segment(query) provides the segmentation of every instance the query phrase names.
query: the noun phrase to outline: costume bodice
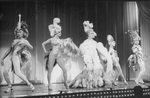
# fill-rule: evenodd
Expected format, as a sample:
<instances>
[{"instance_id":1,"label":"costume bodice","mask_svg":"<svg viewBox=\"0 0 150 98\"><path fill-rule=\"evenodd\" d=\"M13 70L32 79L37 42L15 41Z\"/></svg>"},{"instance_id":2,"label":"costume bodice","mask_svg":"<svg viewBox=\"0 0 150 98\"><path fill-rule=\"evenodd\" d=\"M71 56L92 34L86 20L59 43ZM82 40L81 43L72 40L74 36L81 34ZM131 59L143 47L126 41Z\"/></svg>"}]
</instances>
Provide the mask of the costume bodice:
<instances>
[{"instance_id":1,"label":"costume bodice","mask_svg":"<svg viewBox=\"0 0 150 98\"><path fill-rule=\"evenodd\" d=\"M133 53L138 53L142 54L142 49L140 45L133 45L132 48Z\"/></svg>"},{"instance_id":2,"label":"costume bodice","mask_svg":"<svg viewBox=\"0 0 150 98\"><path fill-rule=\"evenodd\" d=\"M97 42L92 39L88 39L86 40L80 45L80 49L83 55L86 53L90 54L91 56L95 54L94 52L96 52Z\"/></svg>"},{"instance_id":3,"label":"costume bodice","mask_svg":"<svg viewBox=\"0 0 150 98\"><path fill-rule=\"evenodd\" d=\"M25 49L25 45L22 43L20 42L24 40L16 39L15 39L13 44L12 45L12 54L16 54L21 52L21 51Z\"/></svg>"},{"instance_id":4,"label":"costume bodice","mask_svg":"<svg viewBox=\"0 0 150 98\"><path fill-rule=\"evenodd\" d=\"M80 50L82 55L84 59L84 61L89 68L92 69L90 68L97 69L102 68L102 65L101 65L97 50L97 42L92 39L88 39L84 41L80 46Z\"/></svg>"},{"instance_id":5,"label":"costume bodice","mask_svg":"<svg viewBox=\"0 0 150 98\"><path fill-rule=\"evenodd\" d=\"M132 48L133 53L138 57L138 58L143 59L143 55L141 46L139 45L133 45Z\"/></svg>"},{"instance_id":6,"label":"costume bodice","mask_svg":"<svg viewBox=\"0 0 150 98\"><path fill-rule=\"evenodd\" d=\"M61 39L53 38L51 40L52 52L56 55L57 55L59 51L60 45L62 41Z\"/></svg>"},{"instance_id":7,"label":"costume bodice","mask_svg":"<svg viewBox=\"0 0 150 98\"><path fill-rule=\"evenodd\" d=\"M51 40L51 45L54 46L59 46L61 44L62 40L61 39L53 38Z\"/></svg>"}]
</instances>

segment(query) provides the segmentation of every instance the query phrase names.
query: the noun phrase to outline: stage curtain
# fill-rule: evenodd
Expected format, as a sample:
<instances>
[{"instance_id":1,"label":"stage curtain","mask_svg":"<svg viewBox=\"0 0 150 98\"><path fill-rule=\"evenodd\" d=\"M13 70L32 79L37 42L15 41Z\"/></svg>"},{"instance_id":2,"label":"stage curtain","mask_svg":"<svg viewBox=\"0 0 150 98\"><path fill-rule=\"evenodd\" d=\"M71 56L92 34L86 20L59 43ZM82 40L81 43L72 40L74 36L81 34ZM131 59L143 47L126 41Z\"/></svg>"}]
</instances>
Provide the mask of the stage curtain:
<instances>
[{"instance_id":1,"label":"stage curtain","mask_svg":"<svg viewBox=\"0 0 150 98\"><path fill-rule=\"evenodd\" d=\"M138 8L140 12L141 15L146 19L150 19L150 2L143 1L139 1L138 3L137 1Z\"/></svg>"},{"instance_id":2,"label":"stage curtain","mask_svg":"<svg viewBox=\"0 0 150 98\"><path fill-rule=\"evenodd\" d=\"M127 73L127 69L128 71L127 58L130 53L127 51L131 49L127 36L125 32L129 29L127 23L127 7L126 2L118 1L100 1L96 0L88 1L90 0L72 1L43 1L37 1L35 2L1 2L0 4L1 8L1 12L3 16L0 22L1 30L0 35L1 33L0 44L0 59L11 44L14 38L13 31L18 21L18 14L22 14L22 20L26 21L28 25L29 35L29 39L28 37L29 42L33 45L34 49L30 51L32 55L30 62L27 67L22 70L29 80L38 83L47 83L47 78L45 67L44 53L41 45L43 41L47 40L50 36L48 29L48 25L52 23L54 17L58 17L62 20L60 24L62 27L62 34L61 38L71 37L77 46L79 47L82 42L88 37L84 32L83 25L83 21L88 20L93 23L95 32L97 33L96 41L101 42L106 46L106 38L107 34L111 34L114 38L116 42L116 49L118 53L120 59L120 63L124 76L128 77ZM83 61L81 57L75 58L70 58L71 63L71 67L67 69L72 68L70 72L68 70L69 79L72 79L79 73L83 70ZM62 73L57 64L54 68L52 78L53 76L52 82L57 83L63 83ZM20 80L15 76L11 76L14 83L18 83ZM46 46L47 50L52 47L48 44ZM4 84L4 78L2 82ZM9 9L6 7L10 7ZM8 39L7 41L4 39Z\"/></svg>"},{"instance_id":3,"label":"stage curtain","mask_svg":"<svg viewBox=\"0 0 150 98\"><path fill-rule=\"evenodd\" d=\"M150 65L149 67L150 63L150 43L149 45L150 41L150 2L139 1L138 3L137 1L137 3L139 10L139 18L140 28L141 40L142 38L141 43L144 55L145 64L146 70L144 74L144 78L146 81L150 81L150 73L149 69L150 71Z\"/></svg>"}]
</instances>

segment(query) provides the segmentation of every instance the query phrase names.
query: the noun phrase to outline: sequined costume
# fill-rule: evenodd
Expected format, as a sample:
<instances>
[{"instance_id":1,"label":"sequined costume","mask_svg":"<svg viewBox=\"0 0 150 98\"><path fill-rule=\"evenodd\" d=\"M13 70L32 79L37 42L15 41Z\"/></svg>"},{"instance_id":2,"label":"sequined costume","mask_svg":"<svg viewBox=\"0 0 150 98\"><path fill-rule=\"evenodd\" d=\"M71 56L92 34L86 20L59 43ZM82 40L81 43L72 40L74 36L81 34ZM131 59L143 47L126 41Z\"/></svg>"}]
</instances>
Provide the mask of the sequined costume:
<instances>
[{"instance_id":1,"label":"sequined costume","mask_svg":"<svg viewBox=\"0 0 150 98\"><path fill-rule=\"evenodd\" d=\"M143 60L143 55L141 46L138 44L136 44L136 40L137 41L139 42L141 39L138 34L137 31L130 31L129 34L130 32L130 36L131 44L133 44L132 49L131 47L133 54L130 55L128 59L129 63L129 67L133 69L134 72L137 71L138 59L141 61Z\"/></svg>"},{"instance_id":2,"label":"sequined costume","mask_svg":"<svg viewBox=\"0 0 150 98\"><path fill-rule=\"evenodd\" d=\"M46 54L44 58L46 59L46 71L48 68L49 60L49 56L50 52L53 52L54 53L56 58L58 58L65 54L66 55L70 56L74 56L78 55L79 51L78 52L79 49L78 48L74 43L71 38L61 39L59 39L51 38L51 41L50 41L53 48L54 49L50 49L47 54ZM55 66L56 62L56 59L55 62L53 66Z\"/></svg>"},{"instance_id":3,"label":"sequined costume","mask_svg":"<svg viewBox=\"0 0 150 98\"><path fill-rule=\"evenodd\" d=\"M139 42L141 39L139 35L138 36L138 31L133 30L131 31L130 32L131 44L133 44L132 49L131 47L133 54L130 55L128 59L129 63L129 67L133 68L133 71L137 71L137 65L139 68L139 72L135 80L136 84L139 85L144 83L144 82L142 78L143 75L146 69L145 68L145 64L143 63L145 63L143 58L143 54L141 46L140 47Z\"/></svg>"},{"instance_id":4,"label":"sequined costume","mask_svg":"<svg viewBox=\"0 0 150 98\"><path fill-rule=\"evenodd\" d=\"M12 44L9 50L9 52L6 56L5 59L8 55L11 60L13 55L13 54L18 55L18 56L20 60L20 68L25 67L25 66L29 61L30 57L31 59L31 54L27 49L26 45L22 44L22 39L18 39L16 35L18 31L19 31L17 27L16 28L14 32L16 38ZM21 26L22 30L23 30L26 28L22 26L25 25L26 25L25 22L22 22L22 25L21 24L22 28ZM14 71L13 62L12 64L12 71ZM24 41L27 39L23 39ZM28 34L27 35L28 37Z\"/></svg>"},{"instance_id":5,"label":"sequined costume","mask_svg":"<svg viewBox=\"0 0 150 98\"><path fill-rule=\"evenodd\" d=\"M134 54L131 54L129 60L128 58L129 62L129 67L133 69L134 72L137 71L138 60L142 61L143 60L143 56L142 49L140 45L133 45L132 48L131 48Z\"/></svg>"},{"instance_id":6,"label":"sequined costume","mask_svg":"<svg viewBox=\"0 0 150 98\"><path fill-rule=\"evenodd\" d=\"M28 37L29 33L27 29L28 25L25 23L27 22L21 21L21 16L19 13L19 21L17 26L14 31L15 37L15 38L10 48L7 50L2 59L1 64L4 65L4 72L3 70L4 77L8 85L8 89L4 92L7 93L8 93L13 90L11 82L9 76L9 74L8 74L11 69L14 71L15 75L16 75L20 78L25 82L26 82L29 87L33 92L35 88L34 87L28 80L25 75L21 72L21 68L25 66L28 62L31 57L31 55L29 51L27 51L27 47L31 49L33 49L33 46L26 40Z\"/></svg>"},{"instance_id":7,"label":"sequined costume","mask_svg":"<svg viewBox=\"0 0 150 98\"><path fill-rule=\"evenodd\" d=\"M56 63L56 61L61 69L62 69L64 78L64 84L67 89L69 88L68 85L67 80L68 80L66 67L65 66L67 65L67 61L68 62L70 57L73 56L78 55L78 48L74 43L71 38L62 39L58 38L61 36L61 26L59 25L60 21L60 19L58 18L54 18L53 20L53 24L51 24L48 26L48 30L49 28L51 38L50 38L42 43L42 45L43 49L46 54L45 58L46 60L46 70L48 71L47 75L48 83L48 89L51 90L52 90L51 83L51 73L53 69L53 68ZM51 47L50 51L47 51L45 45L49 43L50 44L52 48ZM64 57L64 55L66 56L68 57Z\"/></svg>"}]
</instances>

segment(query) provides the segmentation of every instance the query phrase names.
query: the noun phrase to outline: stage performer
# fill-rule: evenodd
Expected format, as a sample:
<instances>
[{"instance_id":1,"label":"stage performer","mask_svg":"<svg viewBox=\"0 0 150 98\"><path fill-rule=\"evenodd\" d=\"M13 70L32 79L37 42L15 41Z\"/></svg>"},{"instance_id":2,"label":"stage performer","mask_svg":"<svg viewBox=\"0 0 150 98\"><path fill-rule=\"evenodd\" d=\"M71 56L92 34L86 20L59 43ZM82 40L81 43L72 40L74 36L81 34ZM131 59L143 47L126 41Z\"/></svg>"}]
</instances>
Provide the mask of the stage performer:
<instances>
[{"instance_id":1,"label":"stage performer","mask_svg":"<svg viewBox=\"0 0 150 98\"><path fill-rule=\"evenodd\" d=\"M128 85L126 84L128 84L122 72L121 66L120 66L119 62L119 58L117 52L114 48L116 44L116 42L115 42L113 37L111 35L107 35L107 39L109 47L108 52L109 50L109 53L111 56L113 63L113 65L115 69L117 72L117 74L116 74L114 79L115 82L119 76L121 76L122 80L123 78L124 84ZM117 84L114 82L115 86Z\"/></svg>"},{"instance_id":2,"label":"stage performer","mask_svg":"<svg viewBox=\"0 0 150 98\"><path fill-rule=\"evenodd\" d=\"M74 43L71 38L62 39L58 38L61 36L61 26L59 25L60 21L60 19L58 18L54 18L53 20L53 24L50 24L48 27L50 34L51 38L50 38L42 43L42 45L43 49L46 54L45 56L46 62L46 70L48 71L47 75L48 83L48 89L51 90L52 90L51 83L51 73L53 68L56 63L59 65L63 72L64 82L64 84L67 90L69 87L67 81L67 71L65 67L68 61L70 56L73 56L78 55L78 48ZM52 48L48 52L46 49L45 45L47 44L50 43ZM63 57L63 55L67 55L69 57L65 58Z\"/></svg>"},{"instance_id":3,"label":"stage performer","mask_svg":"<svg viewBox=\"0 0 150 98\"><path fill-rule=\"evenodd\" d=\"M4 92L7 93L9 93L12 89L13 91L12 85L10 81L9 75L9 71L12 69L13 72L14 70L14 73L24 81L25 81L32 91L34 90L34 86L29 82L25 76L21 71L21 68L25 66L29 61L29 60L31 57L31 55L29 51L27 51L27 47L30 47L28 48L33 49L33 46L29 43L27 39L29 34L28 30L27 29L28 25L23 20L21 23L21 16L19 13L19 21L17 26L14 31L15 38L11 46L8 50L4 55L2 58L1 63L3 66L4 64L4 73L3 71L4 77L8 85L8 89Z\"/></svg>"},{"instance_id":4,"label":"stage performer","mask_svg":"<svg viewBox=\"0 0 150 98\"><path fill-rule=\"evenodd\" d=\"M101 42L96 42L94 39L97 35L95 31L93 29L93 23L89 23L89 21L84 21L83 24L85 33L89 36L88 37L83 43L82 42L79 48L81 56L82 56L85 64L84 69L77 77L70 82L69 86L71 87L75 87L75 88L79 87L88 88L92 88L103 87L105 85L104 82L107 79L103 79L104 73L104 71L101 60L107 62L107 64L112 64L111 59L111 57L108 57L108 53L109 54L107 50L103 45Z\"/></svg>"},{"instance_id":5,"label":"stage performer","mask_svg":"<svg viewBox=\"0 0 150 98\"><path fill-rule=\"evenodd\" d=\"M132 67L134 71L137 71L137 66L139 66L139 72L135 80L136 84L139 85L144 83L143 79L142 78L143 75L146 69L145 70L144 59L142 49L140 45L139 46L139 42L141 39L139 35L138 36L138 31L135 30L129 31L131 40L131 44L133 44L132 49L131 47L133 54L130 55L128 59L129 63L129 67Z\"/></svg>"}]
</instances>

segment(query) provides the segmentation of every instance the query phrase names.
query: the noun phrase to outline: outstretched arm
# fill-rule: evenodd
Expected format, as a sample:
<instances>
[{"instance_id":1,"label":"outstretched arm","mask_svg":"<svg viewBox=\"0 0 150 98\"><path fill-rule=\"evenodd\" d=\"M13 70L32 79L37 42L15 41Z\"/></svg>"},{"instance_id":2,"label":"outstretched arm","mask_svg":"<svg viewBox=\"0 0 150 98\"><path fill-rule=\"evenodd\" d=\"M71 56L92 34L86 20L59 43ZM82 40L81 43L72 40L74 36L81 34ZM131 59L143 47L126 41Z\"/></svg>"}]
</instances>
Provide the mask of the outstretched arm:
<instances>
[{"instance_id":1,"label":"outstretched arm","mask_svg":"<svg viewBox=\"0 0 150 98\"><path fill-rule=\"evenodd\" d=\"M111 54L113 53L113 48L109 47L109 49L108 53Z\"/></svg>"},{"instance_id":2,"label":"outstretched arm","mask_svg":"<svg viewBox=\"0 0 150 98\"><path fill-rule=\"evenodd\" d=\"M42 47L45 53L47 53L47 51L45 47L45 46L48 42L49 44L51 40L51 38L47 40L42 43Z\"/></svg>"},{"instance_id":3,"label":"outstretched arm","mask_svg":"<svg viewBox=\"0 0 150 98\"><path fill-rule=\"evenodd\" d=\"M31 49L33 49L33 46L29 43L30 42L26 40L25 39L24 44Z\"/></svg>"}]
</instances>

